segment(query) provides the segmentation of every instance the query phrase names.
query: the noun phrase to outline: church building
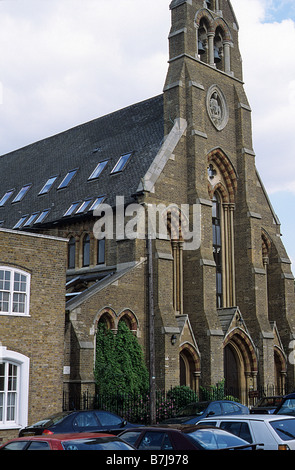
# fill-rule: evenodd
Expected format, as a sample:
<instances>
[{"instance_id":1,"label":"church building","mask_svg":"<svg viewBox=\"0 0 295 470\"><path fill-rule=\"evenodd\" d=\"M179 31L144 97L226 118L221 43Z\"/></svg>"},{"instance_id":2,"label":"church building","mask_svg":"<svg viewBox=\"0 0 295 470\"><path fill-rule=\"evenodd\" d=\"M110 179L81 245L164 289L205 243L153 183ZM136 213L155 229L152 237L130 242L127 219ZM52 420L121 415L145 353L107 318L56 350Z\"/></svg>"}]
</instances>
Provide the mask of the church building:
<instances>
[{"instance_id":1,"label":"church building","mask_svg":"<svg viewBox=\"0 0 295 470\"><path fill-rule=\"evenodd\" d=\"M134 333L143 349L148 368L155 362L155 383L157 388L166 390L175 385L187 385L198 392L200 386L211 386L224 379L226 389L246 404L259 387L273 387L278 394L294 385L294 364L289 361L290 343L295 337L294 280L289 259L281 240L279 220L273 209L255 164L256 157L252 142L251 109L244 89L242 63L238 40L239 26L230 0L172 0L170 7L171 17L168 70L162 94L73 128L0 157L1 192L0 197L0 225L7 229L34 232L68 239L68 264L65 282L66 286L64 390L71 393L95 390L93 368L95 357L97 327L101 321L116 333L120 321L124 321ZM135 237L134 211L140 208L146 221L153 207L167 227L166 237L157 225L152 237L146 222ZM98 237L97 226L109 207L113 212L112 236ZM195 234L194 244L187 237L188 233Z\"/></svg>"}]
</instances>

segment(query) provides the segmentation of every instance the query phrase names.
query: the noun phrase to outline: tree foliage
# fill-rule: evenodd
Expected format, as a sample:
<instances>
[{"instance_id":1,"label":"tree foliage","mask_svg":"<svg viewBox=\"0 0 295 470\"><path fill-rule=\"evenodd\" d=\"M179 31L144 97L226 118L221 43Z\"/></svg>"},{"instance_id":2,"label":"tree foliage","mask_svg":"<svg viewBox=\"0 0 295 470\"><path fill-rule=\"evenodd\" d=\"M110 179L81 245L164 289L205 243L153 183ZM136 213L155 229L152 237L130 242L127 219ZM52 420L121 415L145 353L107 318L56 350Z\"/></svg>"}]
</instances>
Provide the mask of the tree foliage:
<instances>
[{"instance_id":1,"label":"tree foliage","mask_svg":"<svg viewBox=\"0 0 295 470\"><path fill-rule=\"evenodd\" d=\"M145 365L142 350L137 340L124 321L120 321L116 335L102 323L98 325L96 341L96 357L94 373L96 382L100 393L132 393L136 392L143 393L148 390L149 382L147 369Z\"/></svg>"}]
</instances>

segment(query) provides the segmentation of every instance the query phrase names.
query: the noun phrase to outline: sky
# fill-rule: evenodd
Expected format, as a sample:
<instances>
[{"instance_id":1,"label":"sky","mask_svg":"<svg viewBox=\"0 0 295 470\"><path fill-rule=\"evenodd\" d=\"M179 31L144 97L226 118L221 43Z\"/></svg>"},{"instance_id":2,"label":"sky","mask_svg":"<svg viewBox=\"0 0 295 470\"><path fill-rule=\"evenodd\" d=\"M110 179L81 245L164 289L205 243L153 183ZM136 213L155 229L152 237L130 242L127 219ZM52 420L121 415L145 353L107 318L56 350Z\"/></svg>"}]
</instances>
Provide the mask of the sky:
<instances>
[{"instance_id":1,"label":"sky","mask_svg":"<svg viewBox=\"0 0 295 470\"><path fill-rule=\"evenodd\" d=\"M137 102L154 96L162 92L168 67L168 36L170 28L169 0L0 0L0 155ZM293 216L295 203L295 147L292 142L295 131L295 0L231 0L240 28L239 40L243 61L245 88L252 110L253 144L256 155L256 165L281 224L282 239L294 267L295 259L295 245L292 240L295 229L295 220Z\"/></svg>"}]
</instances>

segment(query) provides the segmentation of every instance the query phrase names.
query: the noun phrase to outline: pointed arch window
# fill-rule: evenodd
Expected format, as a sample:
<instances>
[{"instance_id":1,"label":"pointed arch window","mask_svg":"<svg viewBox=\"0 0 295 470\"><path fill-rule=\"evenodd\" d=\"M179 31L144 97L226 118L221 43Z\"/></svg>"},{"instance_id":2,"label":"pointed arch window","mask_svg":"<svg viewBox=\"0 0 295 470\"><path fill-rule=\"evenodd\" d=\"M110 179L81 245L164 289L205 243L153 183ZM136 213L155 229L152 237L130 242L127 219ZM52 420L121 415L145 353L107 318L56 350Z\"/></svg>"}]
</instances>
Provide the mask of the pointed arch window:
<instances>
[{"instance_id":1,"label":"pointed arch window","mask_svg":"<svg viewBox=\"0 0 295 470\"><path fill-rule=\"evenodd\" d=\"M90 265L90 238L89 234L86 234L83 239L83 267L86 267Z\"/></svg>"},{"instance_id":2,"label":"pointed arch window","mask_svg":"<svg viewBox=\"0 0 295 470\"><path fill-rule=\"evenodd\" d=\"M72 269L75 268L75 264L76 246L76 242L75 237L72 236L69 241L68 244L68 269Z\"/></svg>"},{"instance_id":3,"label":"pointed arch window","mask_svg":"<svg viewBox=\"0 0 295 470\"><path fill-rule=\"evenodd\" d=\"M216 302L217 308L223 307L223 293L222 270L222 247L221 224L221 204L220 199L218 194L214 194L212 202L212 220L213 242L213 256L216 266Z\"/></svg>"},{"instance_id":4,"label":"pointed arch window","mask_svg":"<svg viewBox=\"0 0 295 470\"><path fill-rule=\"evenodd\" d=\"M219 149L214 149L208 156L208 187L210 198L212 202L212 232L213 256L216 266L216 301L217 308L224 308L236 306L235 289L234 223L235 195L237 187L237 180L235 171L226 155Z\"/></svg>"}]
</instances>

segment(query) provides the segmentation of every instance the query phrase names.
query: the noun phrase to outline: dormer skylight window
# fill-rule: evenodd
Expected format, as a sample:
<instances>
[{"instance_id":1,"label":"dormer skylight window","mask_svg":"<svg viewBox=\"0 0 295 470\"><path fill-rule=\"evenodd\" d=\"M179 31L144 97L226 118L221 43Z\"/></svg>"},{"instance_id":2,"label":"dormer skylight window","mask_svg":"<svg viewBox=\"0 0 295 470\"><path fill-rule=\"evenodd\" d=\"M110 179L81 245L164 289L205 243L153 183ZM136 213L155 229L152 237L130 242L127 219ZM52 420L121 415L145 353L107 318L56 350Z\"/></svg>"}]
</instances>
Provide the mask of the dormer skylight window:
<instances>
[{"instance_id":1,"label":"dormer skylight window","mask_svg":"<svg viewBox=\"0 0 295 470\"><path fill-rule=\"evenodd\" d=\"M70 183L77 172L77 169L75 169L70 171L69 171L60 184L57 189L59 189L66 188Z\"/></svg>"},{"instance_id":2,"label":"dormer skylight window","mask_svg":"<svg viewBox=\"0 0 295 470\"><path fill-rule=\"evenodd\" d=\"M13 194L14 190L10 190L6 192L3 196L0 201L0 207L4 206L5 204L11 196Z\"/></svg>"},{"instance_id":3,"label":"dormer skylight window","mask_svg":"<svg viewBox=\"0 0 295 470\"><path fill-rule=\"evenodd\" d=\"M38 217L34 222L34 224L42 223L47 216L50 211L50 209L45 209L47 210L43 210Z\"/></svg>"},{"instance_id":4,"label":"dormer skylight window","mask_svg":"<svg viewBox=\"0 0 295 470\"><path fill-rule=\"evenodd\" d=\"M125 168L130 157L131 157L132 153L128 153L121 155L121 156L115 166L111 172L111 174L117 173L123 171Z\"/></svg>"},{"instance_id":5,"label":"dormer skylight window","mask_svg":"<svg viewBox=\"0 0 295 470\"><path fill-rule=\"evenodd\" d=\"M88 179L88 180L92 180L98 178L105 167L107 165L108 161L102 161L104 162L99 162L98 164Z\"/></svg>"},{"instance_id":6,"label":"dormer skylight window","mask_svg":"<svg viewBox=\"0 0 295 470\"><path fill-rule=\"evenodd\" d=\"M54 176L54 177L49 178L39 193L39 195L43 194L47 194L50 190L55 181L56 181L57 177L58 176Z\"/></svg>"},{"instance_id":7,"label":"dormer skylight window","mask_svg":"<svg viewBox=\"0 0 295 470\"><path fill-rule=\"evenodd\" d=\"M13 200L13 203L21 201L24 197L30 188L31 186L31 184L29 184L22 187L22 188Z\"/></svg>"}]
</instances>

